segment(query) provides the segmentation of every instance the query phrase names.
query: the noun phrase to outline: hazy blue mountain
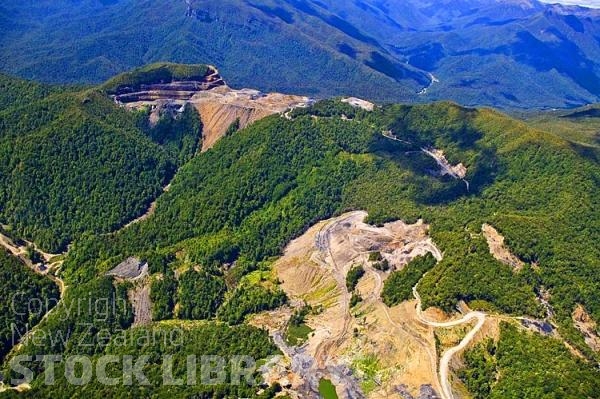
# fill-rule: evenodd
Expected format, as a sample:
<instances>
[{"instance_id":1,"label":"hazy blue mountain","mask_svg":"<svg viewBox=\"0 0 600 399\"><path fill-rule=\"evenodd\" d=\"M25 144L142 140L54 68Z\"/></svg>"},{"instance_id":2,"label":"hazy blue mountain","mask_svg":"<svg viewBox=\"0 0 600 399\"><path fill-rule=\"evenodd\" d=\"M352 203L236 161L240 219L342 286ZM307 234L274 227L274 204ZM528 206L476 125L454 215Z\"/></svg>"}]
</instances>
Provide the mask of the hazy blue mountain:
<instances>
[{"instance_id":1,"label":"hazy blue mountain","mask_svg":"<svg viewBox=\"0 0 600 399\"><path fill-rule=\"evenodd\" d=\"M203 62L217 65L230 84L321 96L351 94L378 100L425 101L449 98L468 105L487 105L516 108L576 106L600 100L600 10L544 4L533 0L449 0L409 1L361 0L350 1L316 0L226 0L217 2L204 0L41 0L0 5L1 69L20 76L52 82L98 82L126 69L153 61Z\"/></svg>"}]
</instances>

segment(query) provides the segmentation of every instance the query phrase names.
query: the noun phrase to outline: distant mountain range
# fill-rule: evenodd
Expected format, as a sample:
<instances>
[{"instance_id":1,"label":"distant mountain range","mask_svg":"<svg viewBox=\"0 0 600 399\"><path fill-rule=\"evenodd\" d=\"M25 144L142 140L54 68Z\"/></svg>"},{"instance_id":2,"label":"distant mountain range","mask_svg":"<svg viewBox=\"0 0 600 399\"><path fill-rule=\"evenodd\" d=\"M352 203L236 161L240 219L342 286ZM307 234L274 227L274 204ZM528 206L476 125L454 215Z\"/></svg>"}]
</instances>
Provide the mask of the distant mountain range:
<instances>
[{"instance_id":1,"label":"distant mountain range","mask_svg":"<svg viewBox=\"0 0 600 399\"><path fill-rule=\"evenodd\" d=\"M153 61L200 62L214 64L234 87L250 87L323 97L333 95L354 95L380 101L425 101L449 99L468 105L486 105L507 108L575 107L600 100L600 10L547 4L531 0L410 0L406 1L364 0L347 1L319 0L222 0L40 0L0 5L0 69L5 72L48 82L95 83L124 70Z\"/></svg>"}]
</instances>

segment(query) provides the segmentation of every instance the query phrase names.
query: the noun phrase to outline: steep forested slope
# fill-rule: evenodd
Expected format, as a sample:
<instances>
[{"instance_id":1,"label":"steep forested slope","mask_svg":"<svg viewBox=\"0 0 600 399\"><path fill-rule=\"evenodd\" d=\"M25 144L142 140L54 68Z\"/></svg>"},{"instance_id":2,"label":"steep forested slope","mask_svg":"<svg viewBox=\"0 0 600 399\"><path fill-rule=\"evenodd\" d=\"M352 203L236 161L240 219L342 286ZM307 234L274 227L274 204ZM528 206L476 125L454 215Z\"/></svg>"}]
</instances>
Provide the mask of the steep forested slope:
<instances>
[{"instance_id":1,"label":"steep forested slope","mask_svg":"<svg viewBox=\"0 0 600 399\"><path fill-rule=\"evenodd\" d=\"M111 235L88 234L74 241L61 272L72 289L67 291L63 307L83 296L124 298L127 284L113 284L104 274L130 255L147 260L157 319L207 320L190 322L185 326L211 326L228 337L219 351L253 333L249 350L266 357L265 334L252 329L222 326L217 320L242 325L247 314L281 305L286 300L269 272L271 262L291 239L319 220L352 209L365 209L373 223L399 219L411 222L422 217L431 227L431 237L444 253L443 261L418 267L418 275L429 270L418 286L425 306L438 306L450 313L461 300L476 309L522 316L543 317L545 312L537 296L546 290L562 337L591 362L599 359L572 323L571 314L577 305L583 305L594 320L600 320L600 303L596 294L600 288L599 238L600 230L599 200L600 166L596 157L581 146L537 130L494 111L463 108L449 102L415 106L387 105L368 112L337 100L327 100L285 116L273 115L222 139L212 149L189 160L178 171L169 190L159 197L154 215ZM519 384L528 384L528 373L551 369L552 354L557 352L562 364L577 366L574 379L555 380L552 373L537 375L535 385L547 385L570 392L594 391L595 385L578 386L598 374L588 363L575 361L566 349L559 351L552 338L531 339L518 331L504 330L499 346L500 391L518 395ZM480 228L484 222L492 225L505 236L508 248L527 264L519 272L493 258ZM424 147L442 148L451 164L463 163L467 167L466 182L435 174L438 165L420 150ZM46 328L60 332L75 328L77 320L65 316L62 306L43 323ZM114 332L132 325L131 309L125 305L117 317L100 321L98 327ZM531 370L518 362L502 363L521 355L530 340L541 353L539 367ZM46 353L78 353L77 340L86 334L77 328L73 339L59 345L43 342ZM93 345L86 354L120 353L113 340L91 335ZM406 285L414 282L415 276L397 276L398 292L388 292L390 299L406 297ZM56 387L44 387L37 376L32 393L51 394ZM93 104L103 104L104 94L94 90L85 92ZM131 116L107 103L106 107L128 121ZM85 104L76 103L77 117L86 115ZM182 321L155 323L169 330ZM40 349L25 345L19 353L31 353ZM156 386L143 393L159 393ZM191 340L184 350L194 350ZM215 392L205 386L201 392ZM95 324L92 315L84 316Z\"/></svg>"},{"instance_id":2,"label":"steep forested slope","mask_svg":"<svg viewBox=\"0 0 600 399\"><path fill-rule=\"evenodd\" d=\"M462 299L473 307L518 315L543 316L543 310L535 297L542 288L548 289L563 336L588 356L595 357L571 323L570 315L577 302L583 304L597 320L600 316L600 305L594 293L599 289L598 270L598 198L599 164L578 147L551 135L532 130L518 122L491 111L470 110L444 103L427 106L390 106L368 113L337 102L322 102L307 110L295 111L293 122L273 116L221 141L215 148L186 165L177 176L170 191L159 200L156 215L146 222L132 227L119 235L105 239L91 238L75 246L68 260L66 275L77 281L87 281L126 255L154 253L157 244L159 253L185 252L185 259L214 271L214 267L238 259L236 273L244 273L261 267L257 261L279 253L287 241L318 219L350 209L367 209L373 222L423 217L432 227L432 236L444 252L444 260L432 269L419 286L427 305L437 305L449 311ZM519 273L493 259L480 232L483 222L494 224L507 238L509 246L522 260L532 263ZM431 176L427 171L436 167L430 159L410 151L425 145L443 148L451 161L466 163L469 192L463 182ZM381 132L389 129L411 145L384 139Z\"/></svg>"},{"instance_id":3,"label":"steep forested slope","mask_svg":"<svg viewBox=\"0 0 600 399\"><path fill-rule=\"evenodd\" d=\"M600 389L597 371L575 356L559 341L541 337L532 333L524 333L504 322L501 326L501 339L496 343L490 339L467 351L465 357L466 368L460 371L460 376L475 399L498 399L543 398L557 396L575 398L596 398Z\"/></svg>"},{"instance_id":4,"label":"steep forested slope","mask_svg":"<svg viewBox=\"0 0 600 399\"><path fill-rule=\"evenodd\" d=\"M0 359L3 359L20 338L28 332L42 319L43 315L58 303L59 295L59 288L47 278L37 275L26 267L21 261L7 253L4 249L0 249L0 355Z\"/></svg>"},{"instance_id":5,"label":"steep forested slope","mask_svg":"<svg viewBox=\"0 0 600 399\"><path fill-rule=\"evenodd\" d=\"M168 251L187 247L193 262L210 265L230 262L238 257L257 261L279 253L287 241L316 220L352 208L367 209L375 222L399 218L411 220L421 216L433 224L433 236L446 253L446 259L432 271L423 284L427 301L449 310L459 299L484 301L495 308L506 312L536 314L540 311L534 300L536 290L542 285L555 289L554 300L565 321L577 297L598 317L600 313L599 305L592 295L598 283L593 276L597 267L595 248L598 164L577 147L550 135L530 130L524 125L490 111L467 110L448 104L412 107L386 107L370 114L341 104L325 102L307 111L298 111L292 122L278 117L268 118L221 142L212 150L185 166L177 176L170 191L159 200L156 215L146 222L132 227L119 235L100 240L93 238L73 249L67 272L71 279L86 280L110 265L97 258L96 251L120 256L151 251L156 244ZM541 265L539 270L527 269L517 275L492 259L479 232L483 222L488 222L499 228L508 239L511 247L523 260ZM417 154L406 156L403 152L427 144L446 149L449 159L467 164L470 192L463 182L431 176L426 170L435 168L432 160ZM414 142L409 147L385 138L380 133L391 127L399 136ZM338 117L342 112L355 118L349 122Z\"/></svg>"},{"instance_id":6,"label":"steep forested slope","mask_svg":"<svg viewBox=\"0 0 600 399\"><path fill-rule=\"evenodd\" d=\"M179 164L190 157L196 150L200 134L199 120L194 110L190 109L174 120L167 118L156 129L148 126L145 113L134 114L119 108L105 95L94 89L81 91L60 90L56 92L39 85L4 77L5 89L0 95L1 101L10 105L0 110L0 221L17 236L35 241L43 248L52 251L64 250L69 242L83 232L110 232L143 213L147 206L162 190L173 175Z\"/></svg>"}]
</instances>

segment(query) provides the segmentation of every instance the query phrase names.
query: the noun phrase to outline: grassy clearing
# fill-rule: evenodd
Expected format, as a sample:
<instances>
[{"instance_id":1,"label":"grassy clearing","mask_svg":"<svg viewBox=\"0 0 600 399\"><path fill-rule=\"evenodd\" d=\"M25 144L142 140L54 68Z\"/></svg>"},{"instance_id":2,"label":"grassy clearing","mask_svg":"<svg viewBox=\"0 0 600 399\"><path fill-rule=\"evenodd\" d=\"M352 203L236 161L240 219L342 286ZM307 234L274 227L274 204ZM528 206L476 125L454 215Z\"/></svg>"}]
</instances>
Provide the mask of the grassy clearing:
<instances>
[{"instance_id":1,"label":"grassy clearing","mask_svg":"<svg viewBox=\"0 0 600 399\"><path fill-rule=\"evenodd\" d=\"M337 289L338 291L337 284L333 282L328 285L311 292L304 296L304 300L309 303L317 303L322 302L329 298Z\"/></svg>"},{"instance_id":2,"label":"grassy clearing","mask_svg":"<svg viewBox=\"0 0 600 399\"><path fill-rule=\"evenodd\" d=\"M330 380L323 378L322 378L319 383L319 390L320 396L324 399L338 399L338 396L335 387Z\"/></svg>"},{"instance_id":3,"label":"grassy clearing","mask_svg":"<svg viewBox=\"0 0 600 399\"><path fill-rule=\"evenodd\" d=\"M285 339L286 337L286 342L290 345L295 346L302 345L307 340L310 333L314 330L304 323L303 323L297 326L295 326L290 324L287 329Z\"/></svg>"},{"instance_id":4,"label":"grassy clearing","mask_svg":"<svg viewBox=\"0 0 600 399\"><path fill-rule=\"evenodd\" d=\"M353 362L352 367L361 378L361 387L364 393L368 394L374 390L378 386L377 380L379 380L381 376L381 369L379 361L375 355L368 355L359 359L358 359Z\"/></svg>"}]
</instances>

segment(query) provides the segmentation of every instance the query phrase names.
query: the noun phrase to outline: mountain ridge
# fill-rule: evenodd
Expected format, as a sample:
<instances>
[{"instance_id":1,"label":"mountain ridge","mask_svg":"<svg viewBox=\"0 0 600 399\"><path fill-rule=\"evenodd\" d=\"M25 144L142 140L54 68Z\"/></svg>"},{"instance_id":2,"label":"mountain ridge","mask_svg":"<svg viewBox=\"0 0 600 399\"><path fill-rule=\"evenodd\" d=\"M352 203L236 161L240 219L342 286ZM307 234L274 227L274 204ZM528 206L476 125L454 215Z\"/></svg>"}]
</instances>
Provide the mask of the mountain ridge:
<instances>
[{"instance_id":1,"label":"mountain ridge","mask_svg":"<svg viewBox=\"0 0 600 399\"><path fill-rule=\"evenodd\" d=\"M55 82L100 82L119 72L154 61L205 62L218 65L233 87L255 87L261 90L306 95L322 98L338 95L356 96L384 102L397 101L424 102L449 99L470 106L487 105L510 109L563 107L574 107L600 101L600 87L596 83L600 74L600 11L578 7L544 4L534 0L502 2L479 0L440 3L411 1L395 4L379 0L361 0L354 2L316 1L226 0L217 4L206 0L178 0L167 4L166 0L44 1L34 4L14 3L0 8L0 17L13 22L5 26L5 35L0 40L5 52L0 58L0 69L20 76Z\"/></svg>"},{"instance_id":2,"label":"mountain ridge","mask_svg":"<svg viewBox=\"0 0 600 399\"><path fill-rule=\"evenodd\" d=\"M471 316L448 322L459 308L479 317L480 324L467 335L474 343L450 388L465 386L476 398L538 396L539 386L574 397L593 397L599 388L598 370L594 366L600 357L588 338L592 321L600 320L600 288L598 190L600 160L577 143L531 127L494 110L463 107L448 101L425 104L370 104L354 99L329 99L261 119L221 137L210 150L198 154L200 121L194 108L166 108L153 126L151 109L129 109L117 96L138 93L146 99L163 90L188 99L187 88L218 80L212 67L154 64L114 78L111 84L71 91L5 78L0 103L10 103L22 93L21 101L0 112L0 217L14 219L9 231L14 238L31 237L46 247L64 247L65 240L74 239L48 272L63 279L60 303L36 328L68 336L58 343L48 334L17 346L4 361L3 375L13 378L10 356L46 353L69 355L84 353L95 363L102 355L156 354L146 365L152 385L103 385L94 379L85 388L89 397L199 394L271 398L281 389L303 392L303 370L285 368L288 360L265 362L277 378L259 387L248 385L163 385L159 379L162 355L174 353L176 372L183 376L186 355L197 353L227 354L246 353L260 360L276 354L304 359L323 377L345 376L355 391L367 396L401 387L411 393L436 383L438 348L447 348L444 365L459 345L438 329L467 321ZM60 397L82 391L59 372L54 385L46 385L38 367L25 397ZM137 336L160 329L168 333L183 327L182 343L118 344L122 330ZM68 312L82 297L92 301L108 298L116 313L103 320L94 309ZM297 324L296 339L319 345L308 350L280 345L292 322ZM517 267L497 256L481 228L493 225L494 234ZM144 275L134 281L110 277L111 270L132 265ZM113 232L112 223L121 226L157 195L148 215ZM566 115L572 119L596 117L592 107ZM316 256L301 256L294 250L282 257L290 242ZM409 300L411 291L422 300L422 313ZM0 284L11 293L22 285L2 280ZM436 257L412 258L426 247ZM404 365L428 374L406 376ZM35 248L22 247L23 256L36 257ZM290 274L275 274L282 261ZM448 367L438 370L446 387ZM312 393L320 381L309 380ZM384 292L390 307L377 297ZM223 84L202 93L226 89ZM443 169L456 164L453 174ZM77 342L95 343L81 348Z\"/></svg>"}]
</instances>

